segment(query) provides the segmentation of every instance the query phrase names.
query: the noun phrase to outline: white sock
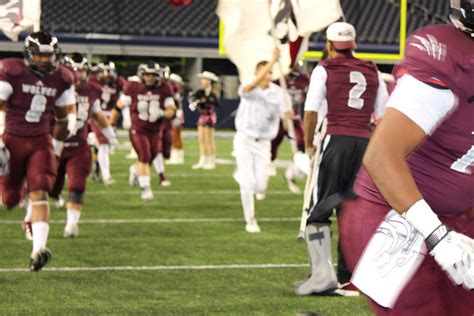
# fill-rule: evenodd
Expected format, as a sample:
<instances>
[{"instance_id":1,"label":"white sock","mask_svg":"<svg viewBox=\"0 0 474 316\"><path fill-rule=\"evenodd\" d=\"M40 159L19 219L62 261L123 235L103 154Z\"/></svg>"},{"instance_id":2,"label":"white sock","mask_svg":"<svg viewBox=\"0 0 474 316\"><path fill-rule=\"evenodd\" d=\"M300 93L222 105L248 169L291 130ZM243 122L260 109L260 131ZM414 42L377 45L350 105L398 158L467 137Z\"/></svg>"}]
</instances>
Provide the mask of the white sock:
<instances>
[{"instance_id":1,"label":"white sock","mask_svg":"<svg viewBox=\"0 0 474 316\"><path fill-rule=\"evenodd\" d=\"M67 221L66 226L74 226L78 224L81 215L81 211L80 210L72 209L67 209Z\"/></svg>"},{"instance_id":2,"label":"white sock","mask_svg":"<svg viewBox=\"0 0 474 316\"><path fill-rule=\"evenodd\" d=\"M164 160L163 156L160 152L154 159L153 162L154 167L157 174L159 174L164 173L165 169Z\"/></svg>"},{"instance_id":3,"label":"white sock","mask_svg":"<svg viewBox=\"0 0 474 316\"><path fill-rule=\"evenodd\" d=\"M24 219L24 221L29 222L31 222L32 216L32 212L33 208L31 200L30 202L29 200L26 212Z\"/></svg>"},{"instance_id":4,"label":"white sock","mask_svg":"<svg viewBox=\"0 0 474 316\"><path fill-rule=\"evenodd\" d=\"M254 195L254 193L250 190L240 189L242 206L243 207L244 217L247 224L250 224L255 216Z\"/></svg>"},{"instance_id":5,"label":"white sock","mask_svg":"<svg viewBox=\"0 0 474 316\"><path fill-rule=\"evenodd\" d=\"M138 181L140 188L145 189L150 187L150 176L138 176Z\"/></svg>"},{"instance_id":6,"label":"white sock","mask_svg":"<svg viewBox=\"0 0 474 316\"><path fill-rule=\"evenodd\" d=\"M97 158L100 167L103 180L107 180L111 177L110 172L109 148L109 144L100 144L98 150Z\"/></svg>"},{"instance_id":7,"label":"white sock","mask_svg":"<svg viewBox=\"0 0 474 316\"><path fill-rule=\"evenodd\" d=\"M32 253L35 253L45 248L48 237L49 231L49 225L47 222L41 221L39 222L32 223L33 244L33 248Z\"/></svg>"}]
</instances>

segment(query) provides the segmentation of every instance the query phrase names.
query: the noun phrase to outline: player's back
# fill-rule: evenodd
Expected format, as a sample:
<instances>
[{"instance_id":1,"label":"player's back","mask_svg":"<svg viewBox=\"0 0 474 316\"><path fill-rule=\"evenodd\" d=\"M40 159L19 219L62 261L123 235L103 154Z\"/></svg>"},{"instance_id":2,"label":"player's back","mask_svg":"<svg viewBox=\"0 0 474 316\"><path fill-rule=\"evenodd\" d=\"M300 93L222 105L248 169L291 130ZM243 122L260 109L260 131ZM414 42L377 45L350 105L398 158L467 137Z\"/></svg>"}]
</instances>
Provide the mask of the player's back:
<instances>
[{"instance_id":1,"label":"player's back","mask_svg":"<svg viewBox=\"0 0 474 316\"><path fill-rule=\"evenodd\" d=\"M372 62L360 60L349 54L340 54L329 60L323 61L319 64L325 68L327 75L326 87L327 91L328 112L327 116L328 122L327 133L331 135L338 135L355 136L367 138L371 135L369 127L371 114L374 112L374 107L376 99L378 86L378 73L375 64Z\"/></svg>"},{"instance_id":2,"label":"player's back","mask_svg":"<svg viewBox=\"0 0 474 316\"><path fill-rule=\"evenodd\" d=\"M467 34L449 25L434 25L417 30L408 40L406 47L405 58L396 74L407 74L421 81L440 89L449 89L456 95L458 104L441 122L432 134L427 136L426 140L407 158L413 176L423 196L428 203L438 214L447 215L457 214L470 208L474 205L474 198L472 191L474 184L473 168L474 156L473 136L474 110L474 40ZM364 188L361 193L372 199L383 200L366 174L362 174L360 184ZM426 104L428 116L430 104Z\"/></svg>"},{"instance_id":3,"label":"player's back","mask_svg":"<svg viewBox=\"0 0 474 316\"><path fill-rule=\"evenodd\" d=\"M70 88L73 82L73 76L70 70L62 66L52 73L41 76L34 74L25 64L23 59L15 58L8 58L0 61L0 80L8 82L12 88L12 92L7 101L6 114L6 123L5 132L17 136L37 136L50 133L50 122L56 101L62 94L66 90Z\"/></svg>"}]
</instances>

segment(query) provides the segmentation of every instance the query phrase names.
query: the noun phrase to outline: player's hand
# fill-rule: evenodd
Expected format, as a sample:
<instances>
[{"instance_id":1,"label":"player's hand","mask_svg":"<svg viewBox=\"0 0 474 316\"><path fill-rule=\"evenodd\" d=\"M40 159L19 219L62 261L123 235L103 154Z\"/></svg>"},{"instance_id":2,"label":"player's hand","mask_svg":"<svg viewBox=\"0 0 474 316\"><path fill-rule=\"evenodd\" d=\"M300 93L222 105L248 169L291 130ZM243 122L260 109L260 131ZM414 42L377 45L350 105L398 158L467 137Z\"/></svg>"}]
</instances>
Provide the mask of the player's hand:
<instances>
[{"instance_id":1,"label":"player's hand","mask_svg":"<svg viewBox=\"0 0 474 316\"><path fill-rule=\"evenodd\" d=\"M433 249L430 253L443 270L445 271L455 284L462 285L469 290L474 289L474 240L469 237L451 230Z\"/></svg>"},{"instance_id":2,"label":"player's hand","mask_svg":"<svg viewBox=\"0 0 474 316\"><path fill-rule=\"evenodd\" d=\"M306 147L305 150L306 153L309 157L311 159L313 158L316 152L316 147L312 146L310 147Z\"/></svg>"},{"instance_id":3,"label":"player's hand","mask_svg":"<svg viewBox=\"0 0 474 316\"><path fill-rule=\"evenodd\" d=\"M55 156L59 158L61 156L64 146L64 142L53 138L52 143L53 141L53 145L54 151Z\"/></svg>"},{"instance_id":4,"label":"player's hand","mask_svg":"<svg viewBox=\"0 0 474 316\"><path fill-rule=\"evenodd\" d=\"M273 62L277 61L280 57L281 53L280 49L277 46L273 51L272 60Z\"/></svg>"},{"instance_id":5,"label":"player's hand","mask_svg":"<svg viewBox=\"0 0 474 316\"><path fill-rule=\"evenodd\" d=\"M10 168L9 169L10 163L10 154L7 148L3 146L4 147L0 147L0 176L5 176L9 174Z\"/></svg>"},{"instance_id":6,"label":"player's hand","mask_svg":"<svg viewBox=\"0 0 474 316\"><path fill-rule=\"evenodd\" d=\"M194 101L194 102L189 103L189 108L193 113L196 109L198 104L198 101Z\"/></svg>"}]
</instances>

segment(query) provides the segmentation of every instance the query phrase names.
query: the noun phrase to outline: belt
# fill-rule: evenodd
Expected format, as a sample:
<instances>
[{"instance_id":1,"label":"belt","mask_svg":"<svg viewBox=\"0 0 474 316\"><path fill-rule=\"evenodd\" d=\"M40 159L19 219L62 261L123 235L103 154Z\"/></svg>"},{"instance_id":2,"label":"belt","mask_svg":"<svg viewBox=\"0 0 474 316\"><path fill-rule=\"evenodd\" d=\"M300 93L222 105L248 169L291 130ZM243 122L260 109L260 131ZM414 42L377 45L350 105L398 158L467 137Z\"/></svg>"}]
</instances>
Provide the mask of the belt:
<instances>
[{"instance_id":1,"label":"belt","mask_svg":"<svg viewBox=\"0 0 474 316\"><path fill-rule=\"evenodd\" d=\"M64 143L64 147L67 148L74 147L78 147L80 145L79 142L66 142L68 143Z\"/></svg>"}]
</instances>

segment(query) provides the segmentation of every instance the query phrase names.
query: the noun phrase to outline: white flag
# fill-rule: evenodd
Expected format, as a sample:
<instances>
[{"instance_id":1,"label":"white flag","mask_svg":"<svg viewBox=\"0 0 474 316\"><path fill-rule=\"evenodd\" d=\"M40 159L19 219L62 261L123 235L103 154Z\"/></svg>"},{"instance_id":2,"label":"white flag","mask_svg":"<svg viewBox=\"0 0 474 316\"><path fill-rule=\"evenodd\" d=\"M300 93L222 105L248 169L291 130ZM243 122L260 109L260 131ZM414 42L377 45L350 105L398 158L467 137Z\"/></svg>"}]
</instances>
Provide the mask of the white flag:
<instances>
[{"instance_id":1,"label":"white flag","mask_svg":"<svg viewBox=\"0 0 474 316\"><path fill-rule=\"evenodd\" d=\"M28 31L39 31L40 27L41 4L41 0L0 0L0 28L3 33L13 41L18 41L18 36L21 32Z\"/></svg>"},{"instance_id":2,"label":"white flag","mask_svg":"<svg viewBox=\"0 0 474 316\"><path fill-rule=\"evenodd\" d=\"M217 12L224 25L224 31L223 44L230 59L238 68L241 82L246 81L254 77L255 67L258 62L271 59L272 53L277 44L281 51L280 60L281 65L275 65L273 72L275 78L281 77L280 66L284 74L288 73L292 65L307 50L309 37L312 32L318 31L335 21L343 14L339 4L339 0L226 0L219 0ZM318 16L329 16L318 22L313 21ZM273 26L277 40L276 45L272 33ZM301 20L308 19L309 14L311 22Z\"/></svg>"}]
</instances>

